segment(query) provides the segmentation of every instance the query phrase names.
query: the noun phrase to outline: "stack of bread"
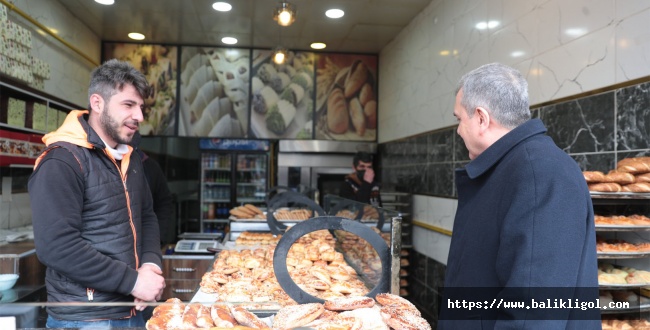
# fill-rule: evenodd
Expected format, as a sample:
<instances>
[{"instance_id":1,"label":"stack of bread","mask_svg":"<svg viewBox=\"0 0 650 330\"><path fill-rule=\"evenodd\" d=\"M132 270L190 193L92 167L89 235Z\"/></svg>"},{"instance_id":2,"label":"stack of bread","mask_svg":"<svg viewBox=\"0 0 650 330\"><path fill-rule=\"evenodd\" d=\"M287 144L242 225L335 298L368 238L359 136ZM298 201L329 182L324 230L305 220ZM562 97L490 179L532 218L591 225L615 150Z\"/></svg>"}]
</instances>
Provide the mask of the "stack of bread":
<instances>
[{"instance_id":1,"label":"stack of bread","mask_svg":"<svg viewBox=\"0 0 650 330\"><path fill-rule=\"evenodd\" d=\"M597 251L600 253L645 253L650 252L650 243L630 243L624 240L620 239L605 239L601 237L597 236Z\"/></svg>"},{"instance_id":2,"label":"stack of bread","mask_svg":"<svg viewBox=\"0 0 650 330\"><path fill-rule=\"evenodd\" d=\"M381 275L382 271L382 264L378 254L368 242L355 234L346 231L336 230L335 233L337 237L341 250L345 251L347 257L351 264L363 273L371 282L376 283ZM390 238L390 233L381 233L376 227L372 227L373 230L382 237L387 244L389 244Z\"/></svg>"},{"instance_id":3,"label":"stack of bread","mask_svg":"<svg viewBox=\"0 0 650 330\"><path fill-rule=\"evenodd\" d=\"M293 209L283 208L275 211L274 216L277 220L286 221L299 221L306 220L312 217L312 210L300 208L298 209Z\"/></svg>"},{"instance_id":4,"label":"stack of bread","mask_svg":"<svg viewBox=\"0 0 650 330\"><path fill-rule=\"evenodd\" d=\"M239 219L265 219L266 217L263 211L254 205L250 204L245 204L245 205L233 208L229 212L234 218Z\"/></svg>"},{"instance_id":5,"label":"stack of bread","mask_svg":"<svg viewBox=\"0 0 650 330\"><path fill-rule=\"evenodd\" d=\"M598 226L620 225L621 226L650 226L650 218L642 215L636 214L628 216L615 215L609 216L595 215L594 217L595 225Z\"/></svg>"},{"instance_id":6,"label":"stack of bread","mask_svg":"<svg viewBox=\"0 0 650 330\"><path fill-rule=\"evenodd\" d=\"M616 285L639 284L641 285L646 284L650 285L650 272L629 267L616 267L608 263L601 263L598 267L598 275L599 285Z\"/></svg>"},{"instance_id":7,"label":"stack of bread","mask_svg":"<svg viewBox=\"0 0 650 330\"><path fill-rule=\"evenodd\" d=\"M262 245L277 244L280 239L281 239L281 235L273 235L272 233L264 232L253 232L245 231L238 236L235 241L235 245L242 246L253 246Z\"/></svg>"},{"instance_id":8,"label":"stack of bread","mask_svg":"<svg viewBox=\"0 0 650 330\"><path fill-rule=\"evenodd\" d=\"M319 303L310 303L283 307L271 319L261 319L253 313L240 306L229 304L217 304L205 305L198 303L183 304L180 300L173 298L154 309L152 317L147 321L146 330L183 329L238 329L242 330L253 329L290 329L306 327L317 330L346 329L371 329L375 330L406 329L431 330L431 326L422 318L419 310L410 302L398 296L386 293L379 293L375 299L368 297L351 297L326 300L323 304Z\"/></svg>"},{"instance_id":9,"label":"stack of bread","mask_svg":"<svg viewBox=\"0 0 650 330\"><path fill-rule=\"evenodd\" d=\"M622 192L645 193L650 192L650 157L637 157L633 158L625 158L617 163L617 168L608 172L607 174L599 171L584 171L583 174L588 184L590 191L601 192Z\"/></svg>"}]
</instances>

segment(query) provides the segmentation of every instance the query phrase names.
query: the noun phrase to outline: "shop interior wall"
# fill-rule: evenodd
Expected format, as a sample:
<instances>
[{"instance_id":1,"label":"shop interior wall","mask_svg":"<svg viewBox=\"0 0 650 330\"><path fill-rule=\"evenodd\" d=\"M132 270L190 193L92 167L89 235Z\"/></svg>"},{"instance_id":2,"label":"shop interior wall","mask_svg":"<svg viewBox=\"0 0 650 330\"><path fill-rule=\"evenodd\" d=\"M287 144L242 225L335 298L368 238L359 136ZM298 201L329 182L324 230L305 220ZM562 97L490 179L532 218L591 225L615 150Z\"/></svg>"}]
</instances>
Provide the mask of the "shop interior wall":
<instances>
[{"instance_id":1,"label":"shop interior wall","mask_svg":"<svg viewBox=\"0 0 650 330\"><path fill-rule=\"evenodd\" d=\"M616 160L627 156L650 154L650 145L648 141L650 106L646 81L650 81L650 39L646 36L650 27L650 2L639 0L574 1L548 0L521 1L515 0L433 0L431 4L380 53L379 118L380 166L384 183L414 193L413 222L424 224L413 228L414 253L411 258L412 270L426 276L410 279L410 291L421 310L436 314L439 288L442 284L451 236L424 227L451 231L457 202L453 180L453 169L468 162L467 151L457 133L453 113L456 83L463 74L485 63L502 62L518 69L527 77L533 116L543 119L556 143L574 158L583 169L606 170L613 168ZM500 21L496 28L481 30L474 27L477 21ZM594 91L602 91L595 95L584 96ZM435 314L426 318L436 320Z\"/></svg>"}]
</instances>

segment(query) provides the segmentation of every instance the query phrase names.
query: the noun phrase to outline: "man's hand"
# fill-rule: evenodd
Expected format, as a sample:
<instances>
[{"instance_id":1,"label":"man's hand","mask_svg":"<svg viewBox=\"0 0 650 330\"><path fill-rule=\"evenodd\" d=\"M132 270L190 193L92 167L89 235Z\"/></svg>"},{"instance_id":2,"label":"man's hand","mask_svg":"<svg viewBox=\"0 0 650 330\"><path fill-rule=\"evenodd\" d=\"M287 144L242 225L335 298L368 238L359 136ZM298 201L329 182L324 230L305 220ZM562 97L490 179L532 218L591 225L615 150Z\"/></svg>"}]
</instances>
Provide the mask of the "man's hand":
<instances>
[{"instance_id":1,"label":"man's hand","mask_svg":"<svg viewBox=\"0 0 650 330\"><path fill-rule=\"evenodd\" d=\"M161 270L154 265L148 264L144 264L138 270L138 278L134 289L131 294L136 298L135 302L144 301L142 302L152 301L156 301L160 299L165 285L165 281ZM145 305L140 305L135 308L140 308L144 309Z\"/></svg>"},{"instance_id":2,"label":"man's hand","mask_svg":"<svg viewBox=\"0 0 650 330\"><path fill-rule=\"evenodd\" d=\"M373 169L371 168L367 168L366 170L365 168L364 178L363 176L364 181L369 182L367 183L372 183L374 179L375 174Z\"/></svg>"}]
</instances>

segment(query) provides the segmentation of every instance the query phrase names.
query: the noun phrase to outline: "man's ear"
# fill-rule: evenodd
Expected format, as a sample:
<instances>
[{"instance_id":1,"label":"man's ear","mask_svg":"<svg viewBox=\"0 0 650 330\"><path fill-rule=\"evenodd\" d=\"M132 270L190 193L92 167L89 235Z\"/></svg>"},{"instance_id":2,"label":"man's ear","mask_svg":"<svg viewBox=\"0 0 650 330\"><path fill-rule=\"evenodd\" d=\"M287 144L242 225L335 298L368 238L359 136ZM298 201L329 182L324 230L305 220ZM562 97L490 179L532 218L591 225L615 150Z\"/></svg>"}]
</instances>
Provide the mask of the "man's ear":
<instances>
[{"instance_id":1,"label":"man's ear","mask_svg":"<svg viewBox=\"0 0 650 330\"><path fill-rule=\"evenodd\" d=\"M90 110L94 112L101 113L101 111L104 107L104 99L98 94L92 94L89 99L90 103Z\"/></svg>"},{"instance_id":2,"label":"man's ear","mask_svg":"<svg viewBox=\"0 0 650 330\"><path fill-rule=\"evenodd\" d=\"M477 116L478 124L479 122L479 127L483 130L487 129L489 127L491 118L488 112L485 108L479 107L477 107L475 112L475 116Z\"/></svg>"}]
</instances>

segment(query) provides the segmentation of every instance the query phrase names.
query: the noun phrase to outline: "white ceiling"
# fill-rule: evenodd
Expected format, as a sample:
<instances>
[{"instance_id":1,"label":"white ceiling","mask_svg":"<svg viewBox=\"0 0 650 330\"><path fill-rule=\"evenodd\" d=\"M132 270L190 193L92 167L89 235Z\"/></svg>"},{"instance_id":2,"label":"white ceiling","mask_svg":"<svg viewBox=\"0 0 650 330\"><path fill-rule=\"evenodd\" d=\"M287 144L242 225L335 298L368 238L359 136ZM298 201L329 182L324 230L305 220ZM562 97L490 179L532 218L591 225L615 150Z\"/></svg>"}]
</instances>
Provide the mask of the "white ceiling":
<instances>
[{"instance_id":1,"label":"white ceiling","mask_svg":"<svg viewBox=\"0 0 650 330\"><path fill-rule=\"evenodd\" d=\"M58 0L102 39L108 41L132 41L126 36L130 32L142 32L147 38L141 42L195 45L228 46L220 42L222 37L232 36L240 40L234 47L255 48L273 48L279 45L294 50L309 50L309 44L316 41L327 43L327 48L323 51L377 54L386 45L419 13L429 4L432 0L290 0L298 12L296 21L290 27L281 27L273 19L273 11L279 4L280 0L219 0L229 2L233 7L232 11L226 13L218 12L212 9L213 0L115 0L115 4L110 6L101 5L92 0ZM324 16L325 10L337 7L345 11L345 17L335 20Z\"/></svg>"}]
</instances>

